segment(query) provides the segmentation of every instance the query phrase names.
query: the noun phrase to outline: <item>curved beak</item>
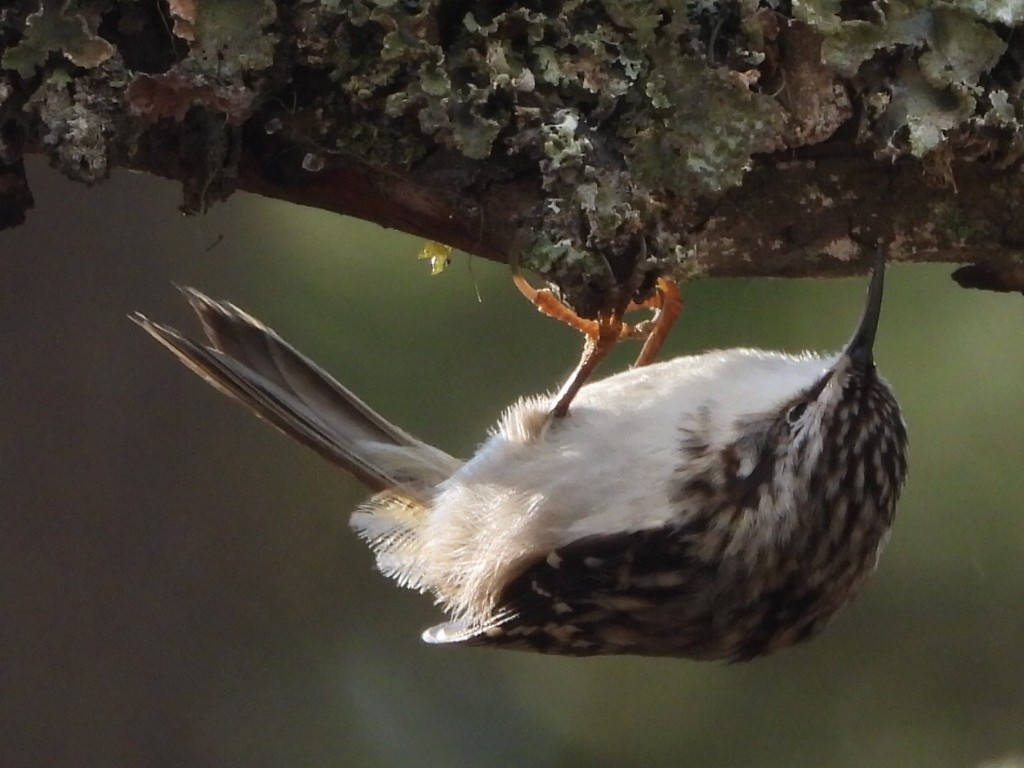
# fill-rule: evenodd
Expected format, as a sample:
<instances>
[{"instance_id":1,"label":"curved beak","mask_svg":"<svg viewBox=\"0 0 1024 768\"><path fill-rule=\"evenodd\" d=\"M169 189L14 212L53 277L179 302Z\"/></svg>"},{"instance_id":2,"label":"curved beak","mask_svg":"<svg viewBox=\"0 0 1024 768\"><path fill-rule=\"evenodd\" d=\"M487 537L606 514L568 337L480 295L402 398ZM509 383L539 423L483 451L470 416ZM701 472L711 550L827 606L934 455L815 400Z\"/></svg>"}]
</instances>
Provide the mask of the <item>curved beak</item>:
<instances>
[{"instance_id":1,"label":"curved beak","mask_svg":"<svg viewBox=\"0 0 1024 768\"><path fill-rule=\"evenodd\" d=\"M848 357L857 368L865 370L873 365L873 347L882 304L885 269L885 250L880 244L877 249L871 280L868 288L865 307L853 335L844 349L844 355Z\"/></svg>"}]
</instances>

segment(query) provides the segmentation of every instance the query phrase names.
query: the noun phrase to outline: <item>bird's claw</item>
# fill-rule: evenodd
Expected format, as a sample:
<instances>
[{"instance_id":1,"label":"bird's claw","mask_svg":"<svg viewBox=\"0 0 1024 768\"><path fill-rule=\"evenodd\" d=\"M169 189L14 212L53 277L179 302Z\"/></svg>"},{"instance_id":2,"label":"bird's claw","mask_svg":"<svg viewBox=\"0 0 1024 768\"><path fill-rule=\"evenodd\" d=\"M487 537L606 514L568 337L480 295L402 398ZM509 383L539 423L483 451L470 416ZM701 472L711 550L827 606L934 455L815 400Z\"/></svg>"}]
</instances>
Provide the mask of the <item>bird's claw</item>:
<instances>
[{"instance_id":1,"label":"bird's claw","mask_svg":"<svg viewBox=\"0 0 1024 768\"><path fill-rule=\"evenodd\" d=\"M599 363L619 341L629 338L644 339L644 344L634 366L645 366L653 361L682 308L682 301L675 282L663 277L658 279L655 291L645 302L620 301L612 303L611 308L600 312L596 319L582 318L558 298L550 289L536 289L519 273L515 272L512 277L518 289L541 313L563 322L584 334L585 342L580 363L558 393L551 411L552 416L561 417L566 414L573 398ZM624 313L651 308L654 312L653 317L635 324L626 323L623 319Z\"/></svg>"}]
</instances>

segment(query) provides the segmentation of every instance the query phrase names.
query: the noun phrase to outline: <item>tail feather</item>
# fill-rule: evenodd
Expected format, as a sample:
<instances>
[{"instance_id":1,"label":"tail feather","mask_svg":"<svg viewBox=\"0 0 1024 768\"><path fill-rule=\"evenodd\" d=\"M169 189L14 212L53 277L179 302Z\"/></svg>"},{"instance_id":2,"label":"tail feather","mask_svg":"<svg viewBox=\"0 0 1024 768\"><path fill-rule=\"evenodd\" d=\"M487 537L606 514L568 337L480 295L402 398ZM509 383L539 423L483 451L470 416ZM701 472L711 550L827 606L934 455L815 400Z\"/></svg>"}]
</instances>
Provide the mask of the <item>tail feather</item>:
<instances>
[{"instance_id":1,"label":"tail feather","mask_svg":"<svg viewBox=\"0 0 1024 768\"><path fill-rule=\"evenodd\" d=\"M197 342L138 313L131 318L195 372L221 392L249 407L261 418L343 468L377 493L352 516L351 525L374 551L379 569L402 585L416 589L437 591L426 571L420 529L429 507L433 489L460 468L462 462L414 437L384 419L341 384L257 320L229 303L215 301L194 289L181 289L201 321L208 344Z\"/></svg>"},{"instance_id":2,"label":"tail feather","mask_svg":"<svg viewBox=\"0 0 1024 768\"><path fill-rule=\"evenodd\" d=\"M201 321L209 345L197 343L169 327L155 323L139 313L131 318L216 389L250 407L258 416L345 469L374 491L394 491L412 500L450 475L461 462L412 436L380 416L355 395L259 321L228 302L217 302L192 288L181 289Z\"/></svg>"}]
</instances>

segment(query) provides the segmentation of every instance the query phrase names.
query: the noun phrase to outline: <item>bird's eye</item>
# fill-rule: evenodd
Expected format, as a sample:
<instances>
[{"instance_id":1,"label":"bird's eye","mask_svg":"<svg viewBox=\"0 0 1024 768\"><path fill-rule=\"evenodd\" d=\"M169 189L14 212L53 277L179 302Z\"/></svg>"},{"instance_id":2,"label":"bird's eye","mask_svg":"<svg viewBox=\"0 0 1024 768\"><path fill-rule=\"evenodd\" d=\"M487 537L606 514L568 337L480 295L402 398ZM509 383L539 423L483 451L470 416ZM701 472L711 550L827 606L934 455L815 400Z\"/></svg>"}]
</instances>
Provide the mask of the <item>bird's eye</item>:
<instances>
[{"instance_id":1,"label":"bird's eye","mask_svg":"<svg viewBox=\"0 0 1024 768\"><path fill-rule=\"evenodd\" d=\"M807 405L807 401L802 401L791 407L787 414L787 420L790 425L794 425L798 423L806 409Z\"/></svg>"}]
</instances>

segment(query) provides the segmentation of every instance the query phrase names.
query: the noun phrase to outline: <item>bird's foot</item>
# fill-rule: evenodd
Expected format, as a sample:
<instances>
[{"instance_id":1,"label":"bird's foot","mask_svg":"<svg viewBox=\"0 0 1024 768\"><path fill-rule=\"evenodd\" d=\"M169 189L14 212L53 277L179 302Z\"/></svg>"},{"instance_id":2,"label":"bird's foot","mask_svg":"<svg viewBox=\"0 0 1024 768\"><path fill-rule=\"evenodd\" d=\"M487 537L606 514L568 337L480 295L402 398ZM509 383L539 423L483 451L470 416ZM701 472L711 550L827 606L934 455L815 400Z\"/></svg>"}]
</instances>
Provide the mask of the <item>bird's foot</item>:
<instances>
[{"instance_id":1,"label":"bird's foot","mask_svg":"<svg viewBox=\"0 0 1024 768\"><path fill-rule=\"evenodd\" d=\"M644 344L634 366L647 365L653 361L682 308L682 302L676 283L664 277L659 278L654 293L646 301L638 303L616 297L610 302L607 309L600 311L596 319L583 318L561 301L551 290L534 288L520 273L514 273L513 278L518 289L543 314L563 322L584 334L585 342L580 362L556 396L551 411L552 417L562 417L567 413L572 400L597 366L618 342L627 338L644 339ZM643 309L654 310L654 316L637 324L626 323L623 319L625 313Z\"/></svg>"}]
</instances>

